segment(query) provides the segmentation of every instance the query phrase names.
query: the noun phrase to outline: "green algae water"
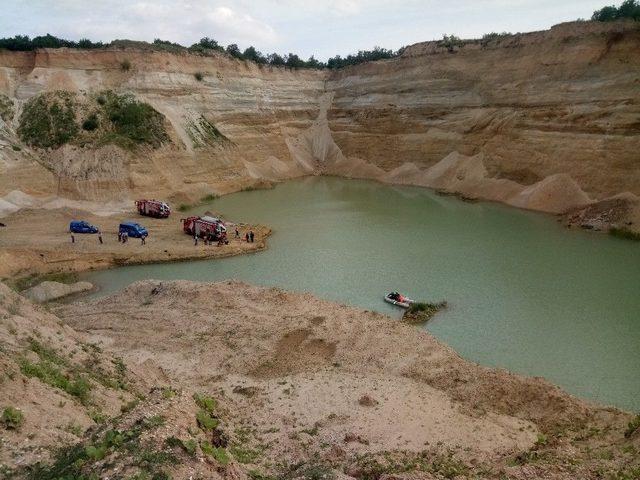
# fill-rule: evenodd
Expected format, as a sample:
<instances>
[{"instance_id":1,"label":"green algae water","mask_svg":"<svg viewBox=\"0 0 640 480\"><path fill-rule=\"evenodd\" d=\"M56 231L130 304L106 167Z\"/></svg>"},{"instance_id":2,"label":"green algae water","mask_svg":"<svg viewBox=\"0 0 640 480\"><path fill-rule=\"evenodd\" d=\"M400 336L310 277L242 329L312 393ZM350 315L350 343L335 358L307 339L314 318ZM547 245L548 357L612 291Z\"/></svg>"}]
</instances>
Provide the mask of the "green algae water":
<instances>
[{"instance_id":1,"label":"green algae water","mask_svg":"<svg viewBox=\"0 0 640 480\"><path fill-rule=\"evenodd\" d=\"M400 310L383 302L384 293L395 289L423 301L448 300L449 308L435 317L425 328L472 361L529 375L542 376L578 396L632 410L640 410L640 244L601 235L562 228L553 217L486 203L467 203L420 188L387 186L376 183L324 177L313 177L280 184L273 189L232 194L196 210L197 214L209 209L230 219L269 225L274 230L267 251L228 259L125 267L88 274L83 278L98 285L101 294L113 292L137 280L152 278L215 281L233 278L256 284L310 292L327 299L382 312L399 318Z\"/></svg>"}]
</instances>

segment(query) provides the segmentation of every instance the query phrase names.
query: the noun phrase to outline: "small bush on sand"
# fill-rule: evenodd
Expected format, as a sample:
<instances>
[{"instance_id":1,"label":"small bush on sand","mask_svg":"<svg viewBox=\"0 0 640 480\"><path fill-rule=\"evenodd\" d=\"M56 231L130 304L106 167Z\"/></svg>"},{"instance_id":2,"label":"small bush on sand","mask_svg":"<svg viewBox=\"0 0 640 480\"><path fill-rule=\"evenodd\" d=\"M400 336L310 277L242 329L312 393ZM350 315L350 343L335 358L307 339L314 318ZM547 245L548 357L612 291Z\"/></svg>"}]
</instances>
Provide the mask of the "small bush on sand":
<instances>
[{"instance_id":1,"label":"small bush on sand","mask_svg":"<svg viewBox=\"0 0 640 480\"><path fill-rule=\"evenodd\" d=\"M122 71L129 71L131 68L131 64L129 60L127 58L120 63L120 67Z\"/></svg>"},{"instance_id":2,"label":"small bush on sand","mask_svg":"<svg viewBox=\"0 0 640 480\"><path fill-rule=\"evenodd\" d=\"M24 421L24 417L23 413L19 410L11 406L7 406L9 407L4 408L1 418L1 420L4 425L6 429L14 430L18 430L23 425Z\"/></svg>"},{"instance_id":3,"label":"small bush on sand","mask_svg":"<svg viewBox=\"0 0 640 480\"><path fill-rule=\"evenodd\" d=\"M210 194L203 196L200 200L201 203L208 203L213 201L218 198L218 195L213 193L211 194Z\"/></svg>"},{"instance_id":4,"label":"small bush on sand","mask_svg":"<svg viewBox=\"0 0 640 480\"><path fill-rule=\"evenodd\" d=\"M194 75L195 79L198 81L202 81L204 77L203 73L200 72L196 72Z\"/></svg>"},{"instance_id":5,"label":"small bush on sand","mask_svg":"<svg viewBox=\"0 0 640 480\"><path fill-rule=\"evenodd\" d=\"M403 320L414 323L422 323L427 321L433 317L437 313L448 306L447 302L443 301L438 303L430 303L416 302L410 305L403 317Z\"/></svg>"},{"instance_id":6,"label":"small bush on sand","mask_svg":"<svg viewBox=\"0 0 640 480\"><path fill-rule=\"evenodd\" d=\"M638 414L633 420L629 422L626 430L624 435L627 438L631 437L635 432L640 430L640 414Z\"/></svg>"},{"instance_id":7,"label":"small bush on sand","mask_svg":"<svg viewBox=\"0 0 640 480\"><path fill-rule=\"evenodd\" d=\"M97 115L93 113L83 121L82 128L86 131L92 131L97 129L99 125Z\"/></svg>"}]
</instances>

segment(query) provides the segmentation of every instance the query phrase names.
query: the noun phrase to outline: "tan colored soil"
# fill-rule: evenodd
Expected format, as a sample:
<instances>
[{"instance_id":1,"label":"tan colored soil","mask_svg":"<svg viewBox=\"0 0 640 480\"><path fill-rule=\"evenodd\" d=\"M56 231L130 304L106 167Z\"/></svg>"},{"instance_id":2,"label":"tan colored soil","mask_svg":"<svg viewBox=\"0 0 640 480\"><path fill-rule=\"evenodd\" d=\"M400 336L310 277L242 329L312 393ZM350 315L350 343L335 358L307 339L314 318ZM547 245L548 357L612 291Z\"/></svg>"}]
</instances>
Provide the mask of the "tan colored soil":
<instances>
[{"instance_id":1,"label":"tan colored soil","mask_svg":"<svg viewBox=\"0 0 640 480\"><path fill-rule=\"evenodd\" d=\"M140 216L133 211L123 214L99 217L85 211L64 208L53 210L21 210L3 219L4 227L0 227L0 278L6 278L62 271L82 271L122 265L224 257L261 250L266 247L266 239L270 232L269 228L257 225L238 225L242 239L234 239L234 223L228 223L230 245L205 245L201 240L195 247L193 238L183 232L179 212L173 214L167 219L156 219ZM118 243L117 236L119 222L131 219L145 226L150 234L143 246L140 239L130 238L126 244ZM68 231L69 222L75 219L84 219L102 229L104 244L100 244L96 234L75 234L75 243L71 243L71 237ZM255 243L248 243L243 240L245 232L250 229L255 232Z\"/></svg>"}]
</instances>

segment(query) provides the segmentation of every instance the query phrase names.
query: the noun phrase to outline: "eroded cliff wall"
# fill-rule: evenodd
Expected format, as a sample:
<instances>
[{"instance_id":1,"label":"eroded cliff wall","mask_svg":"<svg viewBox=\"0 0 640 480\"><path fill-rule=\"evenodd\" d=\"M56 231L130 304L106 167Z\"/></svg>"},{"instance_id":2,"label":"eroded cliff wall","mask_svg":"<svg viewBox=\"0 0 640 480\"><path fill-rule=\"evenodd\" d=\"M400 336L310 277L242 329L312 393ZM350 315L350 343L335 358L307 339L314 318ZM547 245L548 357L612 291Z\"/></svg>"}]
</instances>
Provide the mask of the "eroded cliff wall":
<instances>
[{"instance_id":1,"label":"eroded cliff wall","mask_svg":"<svg viewBox=\"0 0 640 480\"><path fill-rule=\"evenodd\" d=\"M435 165L452 152L467 156L480 156L486 172L477 171L483 166L467 161L465 175L477 178L487 176L529 185L559 174L558 186L575 190L574 180L591 198L598 199L625 191L640 195L640 29L637 22L610 24L579 22L557 26L549 31L500 38L490 42L469 42L450 51L433 41L409 47L401 58L355 66L332 73L326 87L335 94L328 121L333 137L345 156L362 158L388 171L405 166L395 175L409 182L413 178L418 183L430 183L419 178L423 170ZM479 187L502 190L491 195L499 199L515 186L505 181Z\"/></svg>"},{"instance_id":2,"label":"eroded cliff wall","mask_svg":"<svg viewBox=\"0 0 640 480\"><path fill-rule=\"evenodd\" d=\"M426 186L540 210L559 212L624 192L640 195L640 24L631 22L605 23L580 22L560 25L548 31L502 37L486 42L473 40L449 49L434 41L410 46L400 58L330 71L292 70L258 66L220 56L212 57L130 49L84 51L60 49L23 53L0 52L0 93L12 103L0 122L0 196L17 189L33 193L99 200L155 193L177 199L236 190L263 181L273 181L318 172ZM131 93L164 115L171 140L158 149L142 148L126 151L117 146L72 144L51 150L29 149L16 134L25 102L44 91L72 91L80 98L106 90ZM212 125L225 141L211 141L205 133Z\"/></svg>"}]
</instances>

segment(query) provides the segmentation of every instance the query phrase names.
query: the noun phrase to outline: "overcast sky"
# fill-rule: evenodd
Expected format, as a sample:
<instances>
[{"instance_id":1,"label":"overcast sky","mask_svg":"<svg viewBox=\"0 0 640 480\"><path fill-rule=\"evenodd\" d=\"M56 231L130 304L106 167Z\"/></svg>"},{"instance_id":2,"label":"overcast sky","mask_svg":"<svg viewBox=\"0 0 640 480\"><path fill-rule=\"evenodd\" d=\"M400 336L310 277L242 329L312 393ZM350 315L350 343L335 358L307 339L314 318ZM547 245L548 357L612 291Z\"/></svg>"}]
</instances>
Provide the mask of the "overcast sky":
<instances>
[{"instance_id":1,"label":"overcast sky","mask_svg":"<svg viewBox=\"0 0 640 480\"><path fill-rule=\"evenodd\" d=\"M224 44L237 43L242 49L251 44L263 52L297 53L306 58L312 54L323 60L336 54L344 55L377 45L394 49L417 42L442 38L443 34L454 34L463 38L478 37L487 32L523 32L544 29L561 22L590 17L594 10L614 1L610 0L402 0L396 1L370 0L75 0L1 0L0 37L22 34L33 36L47 33L74 40L86 37L92 40L108 41L118 38L152 41L155 37L189 46L206 35Z\"/></svg>"}]
</instances>

